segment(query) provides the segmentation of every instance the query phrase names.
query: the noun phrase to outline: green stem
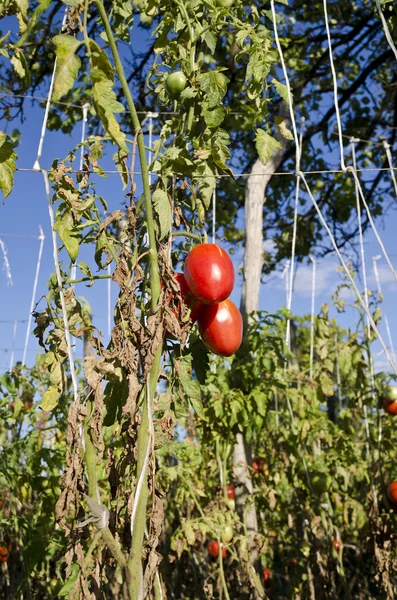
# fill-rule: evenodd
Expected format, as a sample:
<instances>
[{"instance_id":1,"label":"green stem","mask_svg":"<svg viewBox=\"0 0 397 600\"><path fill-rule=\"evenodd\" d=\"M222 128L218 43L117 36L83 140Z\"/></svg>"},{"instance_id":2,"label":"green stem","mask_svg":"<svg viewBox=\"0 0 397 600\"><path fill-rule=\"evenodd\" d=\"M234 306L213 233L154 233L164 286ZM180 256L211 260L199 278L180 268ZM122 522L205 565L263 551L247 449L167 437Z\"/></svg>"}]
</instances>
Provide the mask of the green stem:
<instances>
[{"instance_id":1,"label":"green stem","mask_svg":"<svg viewBox=\"0 0 397 600\"><path fill-rule=\"evenodd\" d=\"M134 132L137 137L138 150L141 168L146 212L146 216L150 250L149 254L151 271L151 290L152 296L151 301L152 311L156 308L160 292L160 280L155 232L155 228L149 181L149 175L146 157L144 139L140 123L135 106L119 55L113 33L102 0L95 0L95 4L97 8L105 30L110 50L111 50L117 74L124 93L131 116Z\"/></svg>"},{"instance_id":2,"label":"green stem","mask_svg":"<svg viewBox=\"0 0 397 600\"><path fill-rule=\"evenodd\" d=\"M66 282L68 284L74 284L89 281L91 281L103 279L111 279L113 275L102 275L98 276L86 277L75 279L67 279Z\"/></svg>"},{"instance_id":3,"label":"green stem","mask_svg":"<svg viewBox=\"0 0 397 600\"><path fill-rule=\"evenodd\" d=\"M202 237L196 234L188 232L172 232L172 236L175 237L184 237L191 238L195 240L201 244L202 242Z\"/></svg>"},{"instance_id":4,"label":"green stem","mask_svg":"<svg viewBox=\"0 0 397 600\"><path fill-rule=\"evenodd\" d=\"M96 451L88 431L88 426L86 426L84 430L85 452L84 458L86 464L88 483L89 496L98 503L100 503L100 498L97 483L97 477L96 473L97 463ZM113 556L121 568L126 567L126 559L113 535L107 526L100 530L102 537Z\"/></svg>"},{"instance_id":5,"label":"green stem","mask_svg":"<svg viewBox=\"0 0 397 600\"><path fill-rule=\"evenodd\" d=\"M136 478L137 483L143 473L143 484L139 496L134 499L138 502L133 525L133 532L130 556L128 562L129 581L128 586L131 600L135 600L139 598L142 563L141 565L141 558L143 541L146 523L146 506L149 493L146 472L143 472L148 445L150 444L151 438L147 399L143 404L142 420L138 432L138 454ZM159 372L162 349L161 346L157 350L152 368L148 381L150 398L153 398L157 383L158 372Z\"/></svg>"}]
</instances>

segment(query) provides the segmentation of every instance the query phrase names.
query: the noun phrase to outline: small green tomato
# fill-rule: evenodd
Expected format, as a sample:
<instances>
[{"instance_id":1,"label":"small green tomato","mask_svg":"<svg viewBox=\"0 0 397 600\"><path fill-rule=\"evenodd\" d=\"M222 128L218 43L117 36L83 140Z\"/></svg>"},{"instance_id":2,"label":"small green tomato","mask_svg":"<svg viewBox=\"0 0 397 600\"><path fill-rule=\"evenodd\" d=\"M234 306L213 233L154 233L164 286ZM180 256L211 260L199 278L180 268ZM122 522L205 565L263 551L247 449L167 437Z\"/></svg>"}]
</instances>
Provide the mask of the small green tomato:
<instances>
[{"instance_id":1,"label":"small green tomato","mask_svg":"<svg viewBox=\"0 0 397 600\"><path fill-rule=\"evenodd\" d=\"M234 533L234 531L231 525L226 525L223 530L222 533L222 541L225 543L227 543L231 541L233 537Z\"/></svg>"},{"instance_id":2,"label":"small green tomato","mask_svg":"<svg viewBox=\"0 0 397 600\"><path fill-rule=\"evenodd\" d=\"M185 75L180 71L176 71L168 75L166 79L165 84L167 91L170 95L175 97L180 95L186 87L187 81Z\"/></svg>"}]
</instances>

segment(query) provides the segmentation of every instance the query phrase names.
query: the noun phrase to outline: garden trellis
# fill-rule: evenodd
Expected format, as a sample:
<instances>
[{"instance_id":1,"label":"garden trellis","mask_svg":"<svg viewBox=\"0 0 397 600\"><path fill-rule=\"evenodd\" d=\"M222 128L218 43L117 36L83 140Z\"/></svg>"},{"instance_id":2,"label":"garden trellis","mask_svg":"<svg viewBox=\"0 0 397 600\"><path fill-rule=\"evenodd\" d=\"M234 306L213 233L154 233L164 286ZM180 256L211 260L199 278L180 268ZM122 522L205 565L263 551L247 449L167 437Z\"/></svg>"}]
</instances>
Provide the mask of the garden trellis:
<instances>
[{"instance_id":1,"label":"garden trellis","mask_svg":"<svg viewBox=\"0 0 397 600\"><path fill-rule=\"evenodd\" d=\"M159 532L162 526L159 527L153 518L154 511L156 510L156 492L160 490L160 487L156 488L156 480L158 478L159 486L161 485L161 476L163 466L163 455L160 454L158 445L155 454L155 441L158 443L157 430L159 427L163 427L165 421L158 414L162 414L161 410L159 412L158 403L168 402L165 394L160 394L162 386L156 387L160 377L167 378L171 395L175 392L175 397L182 393L181 383L187 387L186 376L183 382L183 375L190 375L191 364L178 362L183 357L176 358L175 366L172 362L174 359L170 347L178 349L178 346L173 342L164 341L168 336L161 337L169 353L163 353L160 345L159 365L162 357L164 361L161 370L153 371L151 366L145 370L146 360L144 352L139 350L141 347L145 349L143 338L134 338L133 335L132 321L129 321L130 316L128 311L123 314L123 299L121 294L118 299L113 313L114 324L112 324L112 314L111 314L111 277L118 283L126 295L125 298L130 299L128 285L131 285L132 277L135 276L135 268L141 268L139 262L142 256L149 255L145 259L145 279L137 277L137 280L143 282L138 294L135 293L135 288L131 292L131 302L127 305L142 317L142 332L157 309L166 311L165 305L160 305L162 302L160 289L156 292L156 285L152 285L158 275L151 262L147 262L155 257L154 262L157 262L157 269L159 266L165 271L160 274L163 288L168 285L167 270L172 271L171 251L175 252L186 249L173 241L177 236L187 235L187 236L194 237L188 225L186 227L189 231L184 233L178 225L175 227L178 231L173 231L173 220L171 226L161 240L165 240L162 245L154 237L153 214L150 218L153 222L149 225L149 214L147 214L147 222L145 226L141 227L142 220L137 228L133 224L126 231L132 232L132 239L136 240L136 230L140 232L139 242L136 245L137 255L129 254L130 247L123 241L124 225L120 219L120 226L116 227L116 234L112 240L115 244L112 248L113 252L107 253L106 264L101 258L98 263L100 269L103 269L108 275L92 276L90 269L88 268L89 277L76 278L77 258L73 259L72 254L65 245L64 249L59 249L59 237L63 241L62 236L56 231L57 227L53 227L63 209L62 196L58 195L60 210L56 212L53 203L57 199L53 197L50 189L50 169L42 168L42 165L39 163L45 141L45 135L47 130L47 120L52 99L51 95L54 88L54 74L55 74L55 66L47 98L45 99L45 113L39 145L38 156L33 169L25 169L18 166L17 171L24 172L40 173L44 180L45 194L47 199L49 218L51 227L53 260L56 273L56 283L54 278L51 281L53 287L50 289L55 299L55 314L57 319L57 328L61 333L63 341L62 321L66 338L67 360L65 362L66 365L69 361L72 387L72 400L69 394L66 404L68 412L68 443L65 473L72 463L68 459L71 451L75 452L77 468L80 468L80 487L77 484L72 488L74 495L74 510L81 509L87 505L83 499L81 504L81 493L84 488L91 500L94 500L94 504L87 499L88 504L89 519L81 523L75 528L75 523L72 523L69 532L76 532L76 540L78 540L73 548L71 547L68 557L67 571L64 579L69 579L72 558L78 562L78 568L81 568L81 575L79 577L86 577L86 582L81 584L83 590L92 575L85 576L85 567L82 561L84 559L84 548L80 543L83 540L84 544L90 540L82 535L81 529L90 521L96 521L96 525L99 530L99 535L95 535L87 553L92 556L103 553L106 547L110 550L122 573L127 565L129 569L137 556L138 563L135 562L135 573L138 573L137 593L131 597L140 598L147 593L143 592L143 572L140 576L140 568L144 564L156 571L152 573L153 576L151 580L149 576L149 586L157 585L156 600L162 597L160 574L157 569L157 556L155 556L156 547L159 541ZM309 156L309 148L306 146L303 133L303 123L300 131L297 130L296 121L298 117L294 114L288 71L283 53L284 47L279 38L278 22L274 1L271 1L271 14L273 18L274 33L268 34L274 37L279 54L288 97L283 99L288 107L293 130L294 146L297 157L295 157L295 169L282 170L279 173L276 170L274 174L284 178L289 178L293 187L293 200L288 199L288 209L292 217L291 237L288 237L286 257L284 268L286 302L287 311L282 312L281 326L274 326L274 330L282 331L280 339L279 353L277 355L280 361L274 369L279 369L273 380L271 379L272 371L269 366L269 372L262 372L262 390L266 390L263 393L266 396L268 385L269 395L265 398L265 408L261 409L269 419L275 418L275 426L279 439L274 438L276 442L272 451L279 450L279 441L284 439L289 444L292 440L294 458L299 455L299 459L295 463L300 465L296 468L290 468L292 483L295 486L294 476L299 478L297 493L303 492L302 497L310 491L309 498L315 499L313 483L313 469L318 459L326 465L327 470L331 463L326 455L327 440L323 446L319 438L312 445L305 441L309 430L305 429L305 423L301 414L303 408L297 403L304 399L309 401L305 403L306 415L313 416L310 393L312 396L314 404L319 402L324 416L324 402L329 410L328 396L332 396L332 389L337 390L340 410L346 401L346 407L350 401L352 404L355 402L355 416L358 416L355 424L355 432L361 448L365 449L361 458L355 448L350 448L353 454L360 460L363 458L367 468L371 468L372 455L371 432L370 427L374 429L377 427L378 434L378 450L380 449L382 439L382 411L379 407L375 413L374 371L370 347L372 339L371 329L381 345L383 352L390 364L392 371L397 374L397 368L391 334L386 321L386 330L388 335L388 345L383 340L378 322L371 316L371 308L367 291L368 279L363 242L362 214L367 216L372 229L382 250L382 258L384 258L394 277L397 276L376 226L363 191L363 185L359 178L359 173L363 174L383 171L387 176L390 172L391 180L395 186L395 169L392 163L390 148L381 141L374 142L373 147L382 152L382 156L385 156L384 164L387 164L387 168L357 169L354 143L360 138L353 138L344 134L338 105L337 75L333 60L331 33L329 28L327 4L324 2L325 25L327 30L329 57L331 63L332 81L338 130L336 134L339 144L341 168L303 170L302 157L304 155L302 145ZM333 374L336 364L336 382L334 377L329 378L332 388L330 393L327 393L326 386L321 384L321 374L318 363L321 362L316 360L316 353L319 346L315 337L317 325L322 321L323 325L328 319L326 309L316 319L316 301L319 287L317 286L316 276L319 273L319 263L313 255L309 255L309 265L311 266L312 286L311 285L310 332L305 327L299 329L300 334L303 329L305 335L310 333L310 343L308 335L304 342L309 349L299 365L299 358L296 362L298 369L294 372L295 365L290 365L283 357L292 355L292 316L294 307L294 283L297 271L297 256L299 256L299 237L302 232L300 230L301 207L305 202L308 206L313 206L317 214L316 223L321 222L342 265L347 280L354 290L356 296L355 306L359 305L360 317L364 323L363 331L359 330L360 341L363 338L365 340L356 344L362 360L362 380L356 377L367 396L364 397L364 404L359 404L363 402L361 392L352 400L351 393L346 377L346 365L343 365L343 357L338 355L339 349L342 347L345 351L350 343L341 339L344 334L340 328L335 325L335 330L331 324L329 339L327 342L331 359L326 362L331 363L331 367L324 367L324 371L327 369ZM78 289L77 287L80 282L89 281L93 283L94 279L107 278L107 328L108 328L108 337L112 336L111 341L107 348L100 338L93 337L93 347L99 339L97 355L92 357L92 364L88 359L84 365L85 382L77 380L75 352L72 352L73 323L69 326L71 304L66 305L65 298L72 296L73 303L73 291ZM356 282L342 250L342 246L339 247L338 237L332 231L332 227L328 213L322 212L321 202L317 199L317 191L314 192L314 186L310 183L310 174L327 176L330 182L333 178L330 176L335 173L335 180L354 182L357 215L356 215L360 242L360 272L362 272L363 289L361 289L361 283ZM135 130L135 140L127 140L131 146L131 152L126 152L125 171L121 170L122 174L128 174L128 180L131 184L131 191L126 196L131 199L130 209L133 213L134 209L133 196L135 195L134 175L142 175L146 182L146 196L144 200L144 205L148 203L148 184L165 188L165 197L169 202L172 216L178 207L176 196L187 189L193 193L187 177L183 177L183 168L179 171L173 168L167 177L158 178L154 167L152 172L150 171L150 164L153 156L157 152L158 146L153 142L153 124L163 113L145 112L141 123L136 124L136 119L133 120L132 129ZM191 410L192 405L195 413L192 433L189 431L192 441L192 452L196 451L197 436L194 427L200 427L200 410L213 406L216 415L217 398L220 397L223 402L230 402L226 394L222 396L220 390L225 370L228 374L230 365L220 360L218 362L213 361L213 366L219 365L216 374L214 369L206 367L206 374L213 387L208 391L203 387L203 397L206 403L194 405L187 392L184 391L184 401L191 417L193 414ZM83 199L83 194L88 193L89 185L97 182L89 180L90 175L95 176L95 167L91 171L88 162L85 164L85 149L93 142L91 136L86 136L85 128L88 125L89 104L80 105L77 109L82 111L80 145L77 145L77 151L80 151L80 168L68 170L68 177L75 187L74 177L69 177L69 173L77 175L79 199ZM120 390L117 389L117 377L124 377L124 383L128 383L128 401L132 397L133 402L128 407L127 403L119 405L120 410L123 412L123 416L111 422L111 426L115 425L115 429L108 429L102 418L102 412L93 426L91 417L95 418L95 403L98 402L97 406L105 407L105 412L109 409L107 403L109 396L105 397L106 407L103 396L103 384L106 381L107 390L114 384L119 403L121 398ZM223 192L219 193L224 178L229 176L224 168L224 174L214 175L215 185L213 185L210 196L207 198L207 213L210 213L202 239L196 236L197 241L212 237L212 241L216 243L217 225L221 228ZM336 516L334 515L331 502L325 505L324 502L317 504L323 518L322 527L327 543L332 547L332 537L336 535L336 540L341 542ZM228 474L228 467L222 464L219 446L216 445L215 468L210 459L206 466L217 487L220 480L220 487L224 489L227 484L231 473ZM106 459L106 468L111 464L114 458L114 466L118 484L112 487L110 497L96 470L96 465L104 464ZM127 539L124 540L123 535L118 539L120 528L112 525L108 528L108 517L110 515L104 507L106 504L110 510L119 511L119 494L122 494L124 503L122 506L124 531ZM110 23L107 21L107 15L103 16L104 6L98 1L98 7L115 62L120 61L116 48L114 51L115 39L110 40ZM194 488L183 491L190 500L193 499L203 524L205 524L207 514L202 513L200 497L196 498L199 491L197 488L197 495ZM118 356L110 358L110 355L117 343L117 335L119 334L123 351L132 351L127 366L121 353ZM370 503L365 503L367 507L369 504L374 505L376 513L377 506L377 490L371 473L371 485L368 479L367 489L371 499ZM226 598L230 597L223 569L222 553L219 554L219 573L222 581L221 592ZM122 82L123 89L131 114L134 115L132 97L125 91L125 78L122 68L118 64L119 79ZM252 484L247 489L257 503L258 510L268 510L267 505L262 503L268 501L268 498L253 494L254 488ZM94 372L95 377L93 377L93 371L99 366L101 361L109 370L116 366L119 357L121 367L117 365L113 375L102 377L105 371ZM304 517L302 539L309 544L309 536L313 534L309 521ZM242 385L240 388L234 384L234 389L230 393L237 406L239 402L239 392L247 392ZM348 161L344 157L346 139L351 144L351 156L354 164L348 166ZM125 457L126 470L124 470L123 459L116 465L116 459L118 450L117 443L121 440L121 456L125 450ZM242 369L239 376L239 356L232 360L231 365L236 364L237 379L240 377L244 380L245 374ZM138 139L140 159L142 168L135 169L135 153ZM254 431L254 436L265 446L266 442L260 430L257 431L253 428L247 431ZM307 386L307 397L297 395L297 389L302 383ZM220 433L223 427L222 415L217 415L219 422L213 422L214 427ZM222 507L222 501L218 503L219 493L216 491L217 498L205 508L211 510L218 503L218 507ZM134 551L134 541L141 535L146 541L142 547L142 543L138 543L138 551ZM128 256L125 262L127 274L124 279L119 276L123 274L122 269L125 267L118 262ZM250 177L251 173L235 173L236 180ZM257 364L252 367L259 365L260 349L258 345L254 352L253 360L258 358ZM145 526L149 524L147 498L152 502L149 527L145 531ZM68 250L70 261L68 261L66 269L61 261ZM104 543L101 550L94 548L102 534ZM157 322L159 337L163 335L163 321ZM341 573L343 574L342 554L338 551L338 560ZM136 357L136 371L133 370L133 350L138 348ZM104 170L104 174L120 174L120 170ZM159 256L157 261L157 251L160 250L162 253L165 246L168 244L167 253ZM136 376L136 389L140 390L134 397L133 377ZM140 556L145 556L151 552L150 559L147 562L141 561ZM268 341L263 334L260 344L265 348ZM284 369L284 380L287 387L284 390L283 385L276 386L282 382L282 370ZM102 568L99 561L98 568L92 577L97 577L98 582L100 568ZM89 335L93 329L92 323L83 331ZM211 446L211 440L218 443L218 438L211 438L211 433L206 432ZM149 282L151 289L147 295L147 274L152 280ZM170 506L175 500L179 491L176 490L175 498L172 496L167 502L170 502ZM175 477L180 477L177 475L179 457L176 457ZM275 402L275 413L266 403ZM189 380L190 387L197 383L193 376ZM129 160L129 154L131 154L131 168L127 168L126 160ZM126 425L131 416L128 431L127 428L122 429L119 425ZM135 297L139 299L142 289L142 297L140 298L140 305L135 304ZM216 530L214 536L217 538L220 545L221 537ZM257 316L260 328L265 321L261 321L261 315ZM60 523L61 519L65 522L65 511L59 520L59 514L56 515ZM80 413L80 421L73 421L74 416ZM81 446L85 450L85 457L80 457ZM256 398L252 397L253 405L259 407L259 399L256 405ZM194 467L192 462L191 477L194 482ZM333 425L331 423L328 431L330 437L334 434L331 432ZM110 432L111 438L109 443L104 437ZM102 231L102 216L97 220ZM252 360L251 354L247 353L247 363ZM324 421L321 421L322 415L313 417L324 424ZM246 470L249 471L250 458L248 456ZM89 3L86 7L85 20L87 20ZM148 139L148 147L144 148L144 139ZM380 476L376 475L376 482L378 485L380 481ZM63 361L66 354L64 345L62 358ZM234 481L241 481L238 476L234 475ZM54 182L54 190L60 189L57 187L57 181ZM320 327L318 329L318 339L321 339ZM270 326L262 331L273 331ZM230 443L230 432L225 442ZM266 359L272 360L272 351ZM105 495L106 501L102 507L102 499ZM151 300L151 309L146 307L149 305L148 298ZM254 326L255 323L248 323L248 328ZM85 42L90 53L90 43ZM168 356L171 356L169 365L166 361ZM68 489L64 484L62 494ZM373 146L370 140L363 142ZM372 394L372 404L370 404L369 395ZM196 222L193 217L193 232ZM38 273L40 260L37 265L36 273ZM128 276L130 278L128 285L125 285ZM330 446L334 444L334 438L331 439ZM288 526L292 530L288 515ZM245 536L249 540L249 534L245 531ZM274 455L275 464L279 457ZM145 132L142 132L143 125L146 125ZM300 370L300 364L307 368ZM309 514L310 508L307 504L306 509ZM310 570L308 570L309 580L311 581ZM269 373L269 381L264 381ZM200 431L205 432L205 424ZM109 455L104 455L104 447ZM89 367L95 364L92 372ZM90 415L86 418L86 409ZM75 427L71 437L71 428ZM237 464L233 459L233 468ZM90 529L89 534L92 536L93 530ZM367 404L372 407L367 411ZM251 393L251 388L248 387L248 393ZM132 214L132 222L136 214ZM204 230L201 225L197 229ZM33 300L35 296L35 288L33 292ZM163 518L159 515L158 522ZM249 339L255 342L255 337ZM147 162L149 163L149 170L147 169ZM163 273L167 272L163 280ZM229 391L233 387L229 384ZM375 392L379 393L379 386ZM376 263L373 264L376 272ZM252 426L248 423L247 427L250 428ZM311 597L314 597L310 588ZM74 110L76 104L71 106ZM68 381L68 388L70 387L70 381ZM369 426L369 419L371 419L371 425ZM78 316L76 311L73 316ZM190 340L195 340L193 335ZM30 329L30 321L27 328ZM76 334L76 340L80 334ZM247 333L247 337L253 333ZM252 376L255 370L252 368ZM135 402L135 406L133 408L131 406ZM169 430L166 431L167 436L169 434ZM309 438L312 439L312 431ZM290 498L293 504L294 498ZM124 554L124 546L127 554ZM131 573L127 569L126 574ZM283 477L284 473L278 474ZM165 114L176 114L171 112ZM229 378L231 382L233 375ZM157 215L160 223L160 216ZM157 297L160 295L160 302ZM375 420L378 417L378 424ZM98 437L95 437L99 430ZM340 461L343 463L343 456ZM181 517L184 518L181 510ZM264 550L261 550L264 557ZM89 184L84 183L89 180ZM149 204L150 204L150 194L149 194ZM386 429L386 439L388 434ZM195 178L192 176L192 182ZM342 395L344 396L342 404ZM327 429L326 423L324 429ZM280 446L284 443L282 440ZM334 547L336 548L334 538Z\"/></svg>"}]
</instances>

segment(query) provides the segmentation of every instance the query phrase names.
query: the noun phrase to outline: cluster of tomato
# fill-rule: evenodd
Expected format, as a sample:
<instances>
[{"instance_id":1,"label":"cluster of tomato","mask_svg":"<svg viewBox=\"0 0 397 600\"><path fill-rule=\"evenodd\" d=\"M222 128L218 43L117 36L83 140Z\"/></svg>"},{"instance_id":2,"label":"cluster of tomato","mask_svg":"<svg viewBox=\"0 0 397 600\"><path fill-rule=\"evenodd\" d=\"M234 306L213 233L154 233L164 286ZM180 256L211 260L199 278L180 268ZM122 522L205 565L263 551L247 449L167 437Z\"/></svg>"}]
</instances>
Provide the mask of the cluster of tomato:
<instances>
[{"instance_id":1,"label":"cluster of tomato","mask_svg":"<svg viewBox=\"0 0 397 600\"><path fill-rule=\"evenodd\" d=\"M176 273L175 276L180 286L182 298L190 310L190 319L193 324L197 319L200 336L207 348L215 354L226 357L230 356L236 352L242 342L243 330L243 322L241 314L236 305L228 298L233 289L235 277L233 264L227 252L215 244L202 244L195 247L187 256L184 267L184 273Z\"/></svg>"}]
</instances>

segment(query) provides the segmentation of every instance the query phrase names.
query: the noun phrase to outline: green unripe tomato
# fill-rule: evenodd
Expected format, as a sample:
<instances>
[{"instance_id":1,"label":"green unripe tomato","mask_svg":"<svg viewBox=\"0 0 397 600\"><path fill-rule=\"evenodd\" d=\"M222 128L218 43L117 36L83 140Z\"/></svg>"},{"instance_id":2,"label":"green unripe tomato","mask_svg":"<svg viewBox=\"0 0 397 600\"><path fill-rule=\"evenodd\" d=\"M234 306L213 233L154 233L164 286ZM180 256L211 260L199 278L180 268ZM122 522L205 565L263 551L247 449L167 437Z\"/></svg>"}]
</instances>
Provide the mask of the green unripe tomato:
<instances>
[{"instance_id":1,"label":"green unripe tomato","mask_svg":"<svg viewBox=\"0 0 397 600\"><path fill-rule=\"evenodd\" d=\"M234 0L216 0L216 4L218 7L225 8L229 8L234 2Z\"/></svg>"},{"instance_id":2,"label":"green unripe tomato","mask_svg":"<svg viewBox=\"0 0 397 600\"><path fill-rule=\"evenodd\" d=\"M225 543L227 543L231 541L233 537L234 533L232 526L228 525L226 525L223 530L222 533L222 541Z\"/></svg>"},{"instance_id":3,"label":"green unripe tomato","mask_svg":"<svg viewBox=\"0 0 397 600\"><path fill-rule=\"evenodd\" d=\"M165 84L168 93L172 96L179 96L186 87L187 81L185 75L180 71L176 71L176 72L169 74L166 79Z\"/></svg>"},{"instance_id":4,"label":"green unripe tomato","mask_svg":"<svg viewBox=\"0 0 397 600\"><path fill-rule=\"evenodd\" d=\"M311 479L311 483L314 491L319 495L324 493L329 490L331 484L331 480L328 474L323 472L318 472L313 475Z\"/></svg>"}]
</instances>

